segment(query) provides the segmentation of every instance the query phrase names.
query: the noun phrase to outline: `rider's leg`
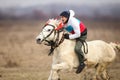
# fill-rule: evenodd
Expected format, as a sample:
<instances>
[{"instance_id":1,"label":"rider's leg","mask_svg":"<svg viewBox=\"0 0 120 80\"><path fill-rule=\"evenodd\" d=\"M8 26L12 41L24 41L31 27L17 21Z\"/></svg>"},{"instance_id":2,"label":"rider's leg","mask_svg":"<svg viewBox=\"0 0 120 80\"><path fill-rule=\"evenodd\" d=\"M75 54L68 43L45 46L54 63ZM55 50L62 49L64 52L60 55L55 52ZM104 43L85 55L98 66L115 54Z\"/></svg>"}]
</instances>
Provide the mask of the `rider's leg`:
<instances>
[{"instance_id":1,"label":"rider's leg","mask_svg":"<svg viewBox=\"0 0 120 80\"><path fill-rule=\"evenodd\" d=\"M84 55L81 48L82 48L82 42L78 40L76 42L75 51L78 57L79 63L78 69L77 69L76 73L80 73L84 68L85 67L84 60Z\"/></svg>"}]
</instances>

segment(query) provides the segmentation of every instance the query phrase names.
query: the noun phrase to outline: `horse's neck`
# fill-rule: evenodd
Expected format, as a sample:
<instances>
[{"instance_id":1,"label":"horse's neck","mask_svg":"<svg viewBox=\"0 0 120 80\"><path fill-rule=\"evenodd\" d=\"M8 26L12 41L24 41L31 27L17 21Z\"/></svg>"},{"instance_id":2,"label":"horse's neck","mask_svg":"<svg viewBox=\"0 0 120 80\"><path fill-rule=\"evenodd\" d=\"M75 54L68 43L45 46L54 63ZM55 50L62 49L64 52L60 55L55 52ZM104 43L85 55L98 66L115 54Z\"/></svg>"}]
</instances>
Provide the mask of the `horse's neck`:
<instances>
[{"instance_id":1,"label":"horse's neck","mask_svg":"<svg viewBox=\"0 0 120 80\"><path fill-rule=\"evenodd\" d=\"M69 46L70 47L75 45L75 40L64 39L63 41L59 46L59 47L63 47L66 48L64 47ZM61 40L63 36L63 32L60 32L59 41Z\"/></svg>"}]
</instances>

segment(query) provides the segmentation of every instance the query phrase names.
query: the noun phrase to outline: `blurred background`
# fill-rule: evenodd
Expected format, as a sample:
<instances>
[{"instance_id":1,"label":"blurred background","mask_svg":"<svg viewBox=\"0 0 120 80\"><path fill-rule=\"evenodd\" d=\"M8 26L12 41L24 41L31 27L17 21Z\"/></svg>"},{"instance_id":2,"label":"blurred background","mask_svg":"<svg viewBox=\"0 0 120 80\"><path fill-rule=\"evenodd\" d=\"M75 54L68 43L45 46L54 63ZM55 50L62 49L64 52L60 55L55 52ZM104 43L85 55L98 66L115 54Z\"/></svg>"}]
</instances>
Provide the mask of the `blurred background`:
<instances>
[{"instance_id":1,"label":"blurred background","mask_svg":"<svg viewBox=\"0 0 120 80\"><path fill-rule=\"evenodd\" d=\"M47 80L48 76L49 76L52 60L52 56L48 58L48 53L50 48L44 45L40 45L36 44L35 38L40 32L42 28L48 19L53 18L58 18L59 14L63 11L71 9L75 11L76 15L74 16L79 19L85 24L88 29L88 36L87 41L96 40L98 40L97 39L106 41L107 43L114 42L120 42L120 0L72 0L68 1L64 0L16 0L0 0L0 80ZM120 80L120 53L117 52L117 56L115 60L108 68L108 70L111 80ZM81 76L71 72L70 73L64 72L67 74L62 74L62 79L65 80L77 80L81 79ZM89 76L88 79L86 80L90 80L89 77L91 76L89 70L88 71Z\"/></svg>"},{"instance_id":2,"label":"blurred background","mask_svg":"<svg viewBox=\"0 0 120 80\"><path fill-rule=\"evenodd\" d=\"M99 0L101 1L95 0L89 0L91 1L85 0L74 0L69 1L61 0L43 0L45 1L39 0L40 1L36 0L1 0L0 3L0 19L12 19L16 20L21 19L40 19L38 20L49 19L50 17L54 17L59 15L62 11L72 9L76 12L76 16L81 18L88 19L96 19L115 20L120 20L120 15L119 17L120 11L120 0Z\"/></svg>"}]
</instances>

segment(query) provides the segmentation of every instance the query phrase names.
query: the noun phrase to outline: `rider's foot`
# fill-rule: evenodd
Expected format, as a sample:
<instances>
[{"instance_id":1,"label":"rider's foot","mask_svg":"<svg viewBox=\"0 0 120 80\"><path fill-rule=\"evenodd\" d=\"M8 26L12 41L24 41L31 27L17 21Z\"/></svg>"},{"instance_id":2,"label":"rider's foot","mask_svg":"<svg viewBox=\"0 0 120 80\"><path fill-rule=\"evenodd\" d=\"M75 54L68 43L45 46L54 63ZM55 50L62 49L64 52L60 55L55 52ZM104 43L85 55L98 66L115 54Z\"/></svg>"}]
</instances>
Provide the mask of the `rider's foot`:
<instances>
[{"instance_id":1,"label":"rider's foot","mask_svg":"<svg viewBox=\"0 0 120 80\"><path fill-rule=\"evenodd\" d=\"M76 72L77 74L81 72L84 68L85 67L85 63L83 62L82 61L78 67L77 71Z\"/></svg>"}]
</instances>

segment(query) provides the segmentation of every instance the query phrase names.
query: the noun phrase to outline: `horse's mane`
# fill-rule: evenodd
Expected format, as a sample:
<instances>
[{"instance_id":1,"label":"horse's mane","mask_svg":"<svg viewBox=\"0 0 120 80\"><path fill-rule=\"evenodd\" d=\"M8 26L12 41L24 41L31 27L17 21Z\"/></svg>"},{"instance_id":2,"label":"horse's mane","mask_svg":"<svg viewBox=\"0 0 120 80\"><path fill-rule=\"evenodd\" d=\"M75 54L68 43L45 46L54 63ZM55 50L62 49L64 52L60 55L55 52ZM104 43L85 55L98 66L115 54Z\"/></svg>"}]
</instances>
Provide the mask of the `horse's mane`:
<instances>
[{"instance_id":1,"label":"horse's mane","mask_svg":"<svg viewBox=\"0 0 120 80\"><path fill-rule=\"evenodd\" d=\"M46 23L48 23L55 24L55 25L59 24L59 20L52 18L53 19L49 19Z\"/></svg>"},{"instance_id":2,"label":"horse's mane","mask_svg":"<svg viewBox=\"0 0 120 80\"><path fill-rule=\"evenodd\" d=\"M49 23L59 23L59 20L53 18L51 19L50 19L46 22Z\"/></svg>"}]
</instances>

